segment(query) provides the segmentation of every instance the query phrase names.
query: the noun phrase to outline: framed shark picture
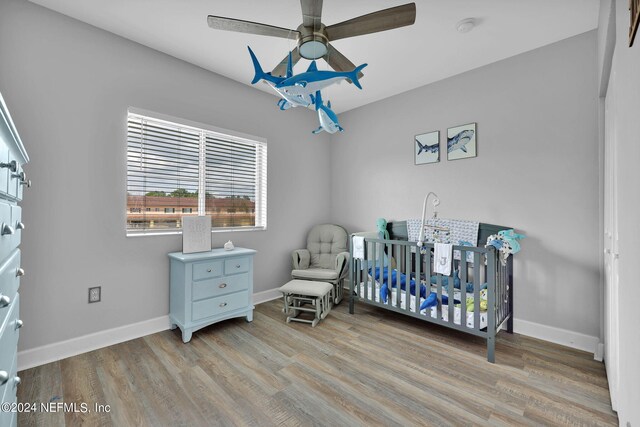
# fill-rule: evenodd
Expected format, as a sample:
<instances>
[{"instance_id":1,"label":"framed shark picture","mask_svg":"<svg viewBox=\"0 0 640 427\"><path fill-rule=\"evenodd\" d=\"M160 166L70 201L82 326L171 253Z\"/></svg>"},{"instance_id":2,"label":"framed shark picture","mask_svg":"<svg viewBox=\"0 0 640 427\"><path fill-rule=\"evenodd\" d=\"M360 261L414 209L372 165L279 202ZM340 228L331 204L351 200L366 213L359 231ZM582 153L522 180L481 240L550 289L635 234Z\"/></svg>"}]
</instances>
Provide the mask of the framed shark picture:
<instances>
[{"instance_id":1,"label":"framed shark picture","mask_svg":"<svg viewBox=\"0 0 640 427\"><path fill-rule=\"evenodd\" d=\"M477 155L477 140L476 123L471 123L447 129L447 159L452 160L476 157Z\"/></svg>"},{"instance_id":2,"label":"framed shark picture","mask_svg":"<svg viewBox=\"0 0 640 427\"><path fill-rule=\"evenodd\" d=\"M415 164L417 165L422 164L435 163L440 161L440 151L439 147L440 135L440 131L434 131L432 132L416 135L414 139L414 144Z\"/></svg>"}]
</instances>

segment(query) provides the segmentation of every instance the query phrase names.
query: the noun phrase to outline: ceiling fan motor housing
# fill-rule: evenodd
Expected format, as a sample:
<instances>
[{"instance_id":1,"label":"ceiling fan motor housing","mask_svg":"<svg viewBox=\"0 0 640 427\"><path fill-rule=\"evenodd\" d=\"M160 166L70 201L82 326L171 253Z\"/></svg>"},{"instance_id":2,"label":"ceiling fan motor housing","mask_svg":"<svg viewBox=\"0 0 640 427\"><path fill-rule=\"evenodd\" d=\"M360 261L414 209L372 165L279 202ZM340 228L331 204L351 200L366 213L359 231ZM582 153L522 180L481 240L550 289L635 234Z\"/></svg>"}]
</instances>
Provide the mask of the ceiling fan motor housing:
<instances>
[{"instance_id":1,"label":"ceiling fan motor housing","mask_svg":"<svg viewBox=\"0 0 640 427\"><path fill-rule=\"evenodd\" d=\"M313 60L323 57L328 51L327 45L329 41L326 32L324 24L320 24L319 30L315 30L311 27L307 27L300 25L297 29L300 34L298 41L298 48L301 56L306 59Z\"/></svg>"}]
</instances>

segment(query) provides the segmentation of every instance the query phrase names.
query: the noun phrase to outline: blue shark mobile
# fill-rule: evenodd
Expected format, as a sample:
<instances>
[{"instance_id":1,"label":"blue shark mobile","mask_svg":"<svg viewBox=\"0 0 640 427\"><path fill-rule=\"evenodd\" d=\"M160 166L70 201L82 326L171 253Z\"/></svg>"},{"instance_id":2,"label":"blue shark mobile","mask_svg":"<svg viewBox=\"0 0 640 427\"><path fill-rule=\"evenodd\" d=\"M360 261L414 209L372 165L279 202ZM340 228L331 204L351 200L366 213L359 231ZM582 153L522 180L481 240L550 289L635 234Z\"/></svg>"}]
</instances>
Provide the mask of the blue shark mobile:
<instances>
[{"instance_id":1,"label":"blue shark mobile","mask_svg":"<svg viewBox=\"0 0 640 427\"><path fill-rule=\"evenodd\" d=\"M474 134L474 130L464 130L450 138L448 138L447 149L449 153L459 149L466 153L467 153L466 145L470 142Z\"/></svg>"},{"instance_id":2,"label":"blue shark mobile","mask_svg":"<svg viewBox=\"0 0 640 427\"><path fill-rule=\"evenodd\" d=\"M290 108L299 106L308 107L311 103L310 96L289 95L286 91L279 89L276 86L283 81L293 76L292 66L291 51L289 54L287 68L287 73L286 77L273 76L270 72L264 72L257 58L249 46L248 49L254 66L255 76L251 83L254 84L261 80L265 80L282 98L276 103L281 110L286 110Z\"/></svg>"},{"instance_id":3,"label":"blue shark mobile","mask_svg":"<svg viewBox=\"0 0 640 427\"><path fill-rule=\"evenodd\" d=\"M325 107L323 103L320 91L317 91L315 96L312 98L316 107L318 114L320 125L316 130L312 131L313 135L322 132L323 130L331 134L345 130L339 125L337 116L331 109L331 105L330 100Z\"/></svg>"},{"instance_id":4,"label":"blue shark mobile","mask_svg":"<svg viewBox=\"0 0 640 427\"><path fill-rule=\"evenodd\" d=\"M358 79L358 73L368 65L363 64L349 72L323 71L318 70L315 60L311 62L306 72L293 76L291 52L289 53L286 77L274 76L269 72L264 72L256 56L250 47L248 48L254 67L255 74L251 83L254 84L261 80L265 81L282 97L277 104L281 111L300 106L306 107L315 104L321 126L313 131L314 135L324 130L332 134L343 130L338 123L337 115L332 111L330 102L324 105L320 91L332 84L349 79L357 88L362 89Z\"/></svg>"}]
</instances>

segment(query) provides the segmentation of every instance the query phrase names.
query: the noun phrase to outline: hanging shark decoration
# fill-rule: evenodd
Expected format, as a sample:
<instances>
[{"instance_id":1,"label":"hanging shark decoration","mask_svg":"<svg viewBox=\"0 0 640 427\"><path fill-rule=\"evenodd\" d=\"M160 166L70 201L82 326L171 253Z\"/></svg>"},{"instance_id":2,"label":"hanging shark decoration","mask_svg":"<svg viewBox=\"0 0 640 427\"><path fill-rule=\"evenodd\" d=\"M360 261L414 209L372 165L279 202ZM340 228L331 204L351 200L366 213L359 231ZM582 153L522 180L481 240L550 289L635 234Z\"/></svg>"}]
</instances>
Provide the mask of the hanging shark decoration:
<instances>
[{"instance_id":1,"label":"hanging shark decoration","mask_svg":"<svg viewBox=\"0 0 640 427\"><path fill-rule=\"evenodd\" d=\"M339 125L337 116L331 109L331 103L328 101L326 107L323 103L320 91L317 91L314 97L312 96L318 115L320 126L311 133L316 134L325 131L331 134L344 131L344 129Z\"/></svg>"},{"instance_id":2,"label":"hanging shark decoration","mask_svg":"<svg viewBox=\"0 0 640 427\"><path fill-rule=\"evenodd\" d=\"M362 69L368 65L363 64L348 72L318 70L316 62L314 59L305 72L294 75L292 68L292 54L289 52L285 77L275 76L270 72L264 72L258 59L250 47L248 48L254 67L254 77L251 83L254 84L263 80L271 86L281 98L277 103L280 110L286 110L297 106L308 107L315 104L321 126L312 133L316 134L324 130L329 133L335 133L343 130L338 123L337 115L332 111L330 102L324 105L322 101L321 90L335 83L346 80L354 84L357 88L362 89L359 78Z\"/></svg>"}]
</instances>

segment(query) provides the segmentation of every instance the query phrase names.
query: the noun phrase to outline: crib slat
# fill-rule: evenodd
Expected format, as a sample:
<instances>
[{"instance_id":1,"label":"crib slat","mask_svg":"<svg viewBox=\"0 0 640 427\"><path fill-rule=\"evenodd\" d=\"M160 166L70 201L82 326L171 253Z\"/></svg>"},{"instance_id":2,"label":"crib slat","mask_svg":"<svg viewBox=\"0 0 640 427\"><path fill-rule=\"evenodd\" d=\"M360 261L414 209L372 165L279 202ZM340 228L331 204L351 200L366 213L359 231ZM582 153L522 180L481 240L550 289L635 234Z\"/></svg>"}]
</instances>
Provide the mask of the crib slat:
<instances>
[{"instance_id":1,"label":"crib slat","mask_svg":"<svg viewBox=\"0 0 640 427\"><path fill-rule=\"evenodd\" d=\"M384 267L385 243L377 243L379 246L379 259L380 281L380 287L384 282L384 275L385 265ZM387 288L386 303L391 305L390 296L392 291L391 272L388 264L386 268L387 272L387 278L386 282L387 284ZM375 294L374 297L375 300Z\"/></svg>"},{"instance_id":2,"label":"crib slat","mask_svg":"<svg viewBox=\"0 0 640 427\"><path fill-rule=\"evenodd\" d=\"M467 293L466 288L468 271L467 258L467 251L461 250L461 259L460 264L459 275L461 283L460 287L461 295L461 315L460 326L466 326L466 317L467 313L466 306L466 295Z\"/></svg>"},{"instance_id":3,"label":"crib slat","mask_svg":"<svg viewBox=\"0 0 640 427\"><path fill-rule=\"evenodd\" d=\"M480 258L480 253L474 251L474 261L473 270L474 276L473 280L474 296L474 329L480 330L480 297L481 279L480 275L481 271Z\"/></svg>"},{"instance_id":4,"label":"crib slat","mask_svg":"<svg viewBox=\"0 0 640 427\"><path fill-rule=\"evenodd\" d=\"M412 257L411 247L407 245L406 247L405 245L405 275L410 276L412 269L411 265ZM400 308L400 305L398 305L398 308Z\"/></svg>"},{"instance_id":5,"label":"crib slat","mask_svg":"<svg viewBox=\"0 0 640 427\"><path fill-rule=\"evenodd\" d=\"M373 296L371 300L375 301L375 283L376 261L376 242L371 242L372 247L370 265L367 267L370 267L370 273L372 278L371 289L371 293ZM368 286L365 289L366 299L369 299L369 291Z\"/></svg>"},{"instance_id":6,"label":"crib slat","mask_svg":"<svg viewBox=\"0 0 640 427\"><path fill-rule=\"evenodd\" d=\"M420 284L421 270L423 261L421 252L419 247L416 250L416 257L415 280L415 305L414 309L416 313L419 313L420 299ZM407 310L410 311L410 295L411 297L410 289L410 285L409 280L405 288L406 290L406 302Z\"/></svg>"},{"instance_id":7,"label":"crib slat","mask_svg":"<svg viewBox=\"0 0 640 427\"><path fill-rule=\"evenodd\" d=\"M442 275L439 273L436 274L437 296L437 317L440 321L442 318Z\"/></svg>"},{"instance_id":8,"label":"crib slat","mask_svg":"<svg viewBox=\"0 0 640 427\"><path fill-rule=\"evenodd\" d=\"M448 277L448 284L447 288L448 296L448 321L451 323L455 323L454 311L455 303L455 291L454 284L455 268L454 270L455 264L455 259L452 263L451 273Z\"/></svg>"},{"instance_id":9,"label":"crib slat","mask_svg":"<svg viewBox=\"0 0 640 427\"><path fill-rule=\"evenodd\" d=\"M395 251L397 259L398 257L397 266L397 280L399 280L400 273L402 270L402 246L397 244L395 246ZM401 297L400 288L398 285L398 281L396 285L397 286L396 299L396 307L400 307ZM408 272L404 271L405 277L409 276L408 275Z\"/></svg>"}]
</instances>

